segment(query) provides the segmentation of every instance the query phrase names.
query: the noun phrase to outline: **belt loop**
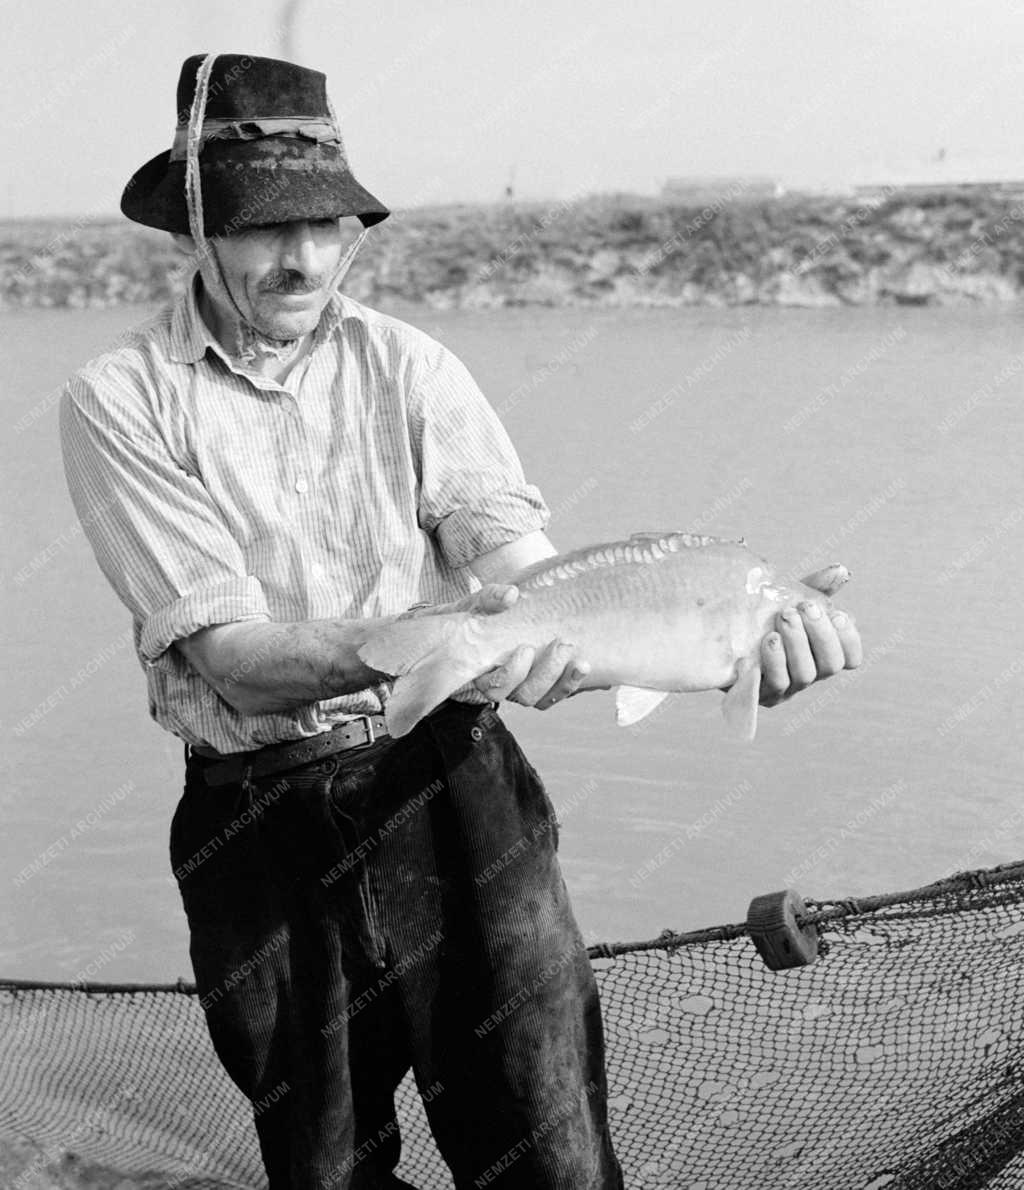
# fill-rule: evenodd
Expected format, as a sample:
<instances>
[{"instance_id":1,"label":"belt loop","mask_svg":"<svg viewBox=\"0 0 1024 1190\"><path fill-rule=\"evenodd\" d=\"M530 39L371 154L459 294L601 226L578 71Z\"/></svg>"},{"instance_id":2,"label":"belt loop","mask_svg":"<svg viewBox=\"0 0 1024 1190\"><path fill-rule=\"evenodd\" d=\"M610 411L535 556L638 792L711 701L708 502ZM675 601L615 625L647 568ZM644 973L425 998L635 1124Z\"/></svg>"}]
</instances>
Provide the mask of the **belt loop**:
<instances>
[{"instance_id":1,"label":"belt loop","mask_svg":"<svg viewBox=\"0 0 1024 1190\"><path fill-rule=\"evenodd\" d=\"M241 787L247 803L247 808L251 808L254 800L255 788L251 781L252 769L252 763L246 765L242 776Z\"/></svg>"}]
</instances>

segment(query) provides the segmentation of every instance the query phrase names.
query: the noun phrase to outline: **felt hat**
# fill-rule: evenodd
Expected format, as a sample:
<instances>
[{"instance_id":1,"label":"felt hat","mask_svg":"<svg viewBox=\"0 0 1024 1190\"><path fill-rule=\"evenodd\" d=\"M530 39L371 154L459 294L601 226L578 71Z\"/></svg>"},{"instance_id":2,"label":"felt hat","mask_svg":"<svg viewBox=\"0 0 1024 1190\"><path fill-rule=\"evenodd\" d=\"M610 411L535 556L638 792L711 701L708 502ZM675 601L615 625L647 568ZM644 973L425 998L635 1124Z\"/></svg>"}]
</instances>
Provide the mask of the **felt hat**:
<instances>
[{"instance_id":1,"label":"felt hat","mask_svg":"<svg viewBox=\"0 0 1024 1190\"><path fill-rule=\"evenodd\" d=\"M199 142L199 164L205 232L220 236L255 225L356 215L366 228L386 218L390 211L355 180L349 166L334 113L327 98L325 76L320 72L280 60L227 53L213 60ZM174 145L139 168L128 183L121 198L121 210L129 219L160 230L190 234L185 182L189 122L199 69L206 55L194 55L184 61L177 88L177 115Z\"/></svg>"}]
</instances>

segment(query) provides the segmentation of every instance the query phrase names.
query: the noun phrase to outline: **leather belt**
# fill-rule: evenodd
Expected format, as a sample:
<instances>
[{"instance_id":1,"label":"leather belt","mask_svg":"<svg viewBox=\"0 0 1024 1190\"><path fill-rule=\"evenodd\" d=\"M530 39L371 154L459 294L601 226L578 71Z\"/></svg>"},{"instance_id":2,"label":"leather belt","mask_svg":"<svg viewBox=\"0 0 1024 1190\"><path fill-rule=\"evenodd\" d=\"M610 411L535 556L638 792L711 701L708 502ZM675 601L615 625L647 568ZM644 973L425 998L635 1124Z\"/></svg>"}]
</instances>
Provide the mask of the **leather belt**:
<instances>
[{"instance_id":1,"label":"leather belt","mask_svg":"<svg viewBox=\"0 0 1024 1190\"><path fill-rule=\"evenodd\" d=\"M389 738L384 715L375 714L362 716L336 724L332 730L315 736L227 756L202 747L191 746L191 753L212 762L201 773L208 786L216 787L270 775L307 764L340 751L367 746L382 738Z\"/></svg>"}]
</instances>

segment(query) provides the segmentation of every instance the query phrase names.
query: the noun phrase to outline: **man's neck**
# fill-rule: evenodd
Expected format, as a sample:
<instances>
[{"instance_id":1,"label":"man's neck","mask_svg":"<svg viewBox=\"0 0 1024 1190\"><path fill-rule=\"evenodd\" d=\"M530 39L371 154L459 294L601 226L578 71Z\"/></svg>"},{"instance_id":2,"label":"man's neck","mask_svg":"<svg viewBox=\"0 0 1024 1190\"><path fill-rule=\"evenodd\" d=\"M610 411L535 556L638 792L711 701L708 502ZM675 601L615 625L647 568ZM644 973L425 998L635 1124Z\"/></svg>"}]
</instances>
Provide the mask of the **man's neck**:
<instances>
[{"instance_id":1,"label":"man's neck","mask_svg":"<svg viewBox=\"0 0 1024 1190\"><path fill-rule=\"evenodd\" d=\"M269 340L243 327L243 355L239 355L239 324L236 317L228 317L210 296L202 283L198 288L198 311L204 323L225 353L235 364L281 385L292 369L308 352L314 332L309 332L297 340L287 341Z\"/></svg>"}]
</instances>

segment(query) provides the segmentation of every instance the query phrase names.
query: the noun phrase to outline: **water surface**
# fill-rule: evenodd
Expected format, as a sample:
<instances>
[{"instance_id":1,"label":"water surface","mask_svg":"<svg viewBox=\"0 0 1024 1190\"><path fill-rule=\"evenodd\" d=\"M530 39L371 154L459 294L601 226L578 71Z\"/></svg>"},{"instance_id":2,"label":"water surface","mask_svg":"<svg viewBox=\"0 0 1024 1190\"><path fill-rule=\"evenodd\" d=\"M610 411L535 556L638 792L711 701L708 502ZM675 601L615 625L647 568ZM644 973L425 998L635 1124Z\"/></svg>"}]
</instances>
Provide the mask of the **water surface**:
<instances>
[{"instance_id":1,"label":"water surface","mask_svg":"<svg viewBox=\"0 0 1024 1190\"><path fill-rule=\"evenodd\" d=\"M506 715L563 810L562 861L581 925L592 939L630 937L742 918L751 896L788 885L816 897L908 888L961 868L1007 861L1024 855L1024 813L1016 767L1021 753L1024 486L1019 462L1024 433L1021 373L1024 314L1012 307L979 309L506 310L486 313L403 312L462 355L502 417L553 510L551 534L560 549L648 529L691 529L746 538L757 551L798 574L841 559L855 575L840 601L859 619L868 655L867 665L763 714L756 744L737 747L721 728L718 694L678 696L633 730L615 728L611 695L587 693L546 714L509 707ZM145 310L35 311L0 316L7 431L4 435L7 560L3 608L9 637L0 921L0 974L46 978L163 979L190 974L184 922L166 859L167 828L181 786L181 745L148 720L143 676L129 644L129 619L106 585L75 522L60 467L54 389Z\"/></svg>"}]
</instances>

